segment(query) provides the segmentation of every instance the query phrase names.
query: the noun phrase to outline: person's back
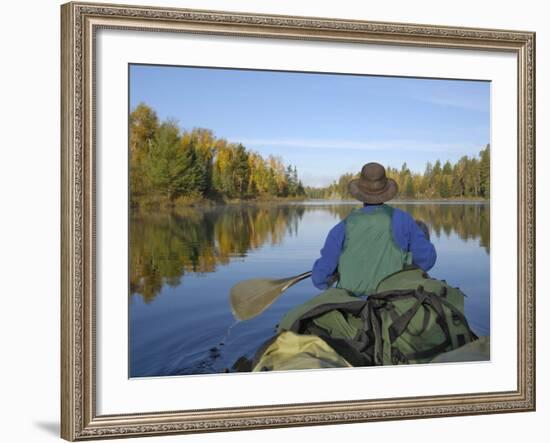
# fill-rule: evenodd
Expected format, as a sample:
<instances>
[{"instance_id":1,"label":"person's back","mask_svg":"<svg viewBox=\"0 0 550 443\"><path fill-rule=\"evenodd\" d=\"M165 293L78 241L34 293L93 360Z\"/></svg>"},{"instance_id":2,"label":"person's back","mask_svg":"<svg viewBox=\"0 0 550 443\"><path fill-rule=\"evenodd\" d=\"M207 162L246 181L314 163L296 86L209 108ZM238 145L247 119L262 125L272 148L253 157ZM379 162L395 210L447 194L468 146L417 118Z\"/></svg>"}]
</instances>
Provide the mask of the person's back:
<instances>
[{"instance_id":1,"label":"person's back","mask_svg":"<svg viewBox=\"0 0 550 443\"><path fill-rule=\"evenodd\" d=\"M394 208L382 203L392 198L397 192L397 185L393 180L386 178L384 168L376 163L369 163L362 168L361 178L350 181L349 193L364 203L364 207L353 211L347 218L333 228L329 233L319 259L315 262L312 273L313 284L320 289L326 289L330 284L334 274L338 273L338 287L346 289L358 295L368 294L374 292L379 282L389 275L402 269L407 264L414 264L427 271L434 265L436 258L435 249L425 234L407 212Z\"/></svg>"},{"instance_id":2,"label":"person's back","mask_svg":"<svg viewBox=\"0 0 550 443\"><path fill-rule=\"evenodd\" d=\"M402 269L405 264L412 264L411 253L402 250L393 240L392 225L393 208L386 205L376 205L369 211L355 210L345 219L345 239L338 263L339 277L338 286L359 294L367 294L373 292L383 278Z\"/></svg>"}]
</instances>

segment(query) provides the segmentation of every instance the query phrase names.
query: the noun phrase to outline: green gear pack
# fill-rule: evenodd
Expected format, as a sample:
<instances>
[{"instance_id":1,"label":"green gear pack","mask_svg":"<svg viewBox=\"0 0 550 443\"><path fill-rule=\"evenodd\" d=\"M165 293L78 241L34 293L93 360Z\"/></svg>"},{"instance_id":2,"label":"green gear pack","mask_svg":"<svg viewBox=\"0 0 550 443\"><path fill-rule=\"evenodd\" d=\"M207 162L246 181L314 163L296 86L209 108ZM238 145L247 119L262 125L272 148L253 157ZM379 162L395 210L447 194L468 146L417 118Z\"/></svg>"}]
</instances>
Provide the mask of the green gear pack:
<instances>
[{"instance_id":1,"label":"green gear pack","mask_svg":"<svg viewBox=\"0 0 550 443\"><path fill-rule=\"evenodd\" d=\"M444 280L431 279L421 268L411 267L388 275L379 283L375 293L367 297L358 297L344 289L332 288L292 310L283 318L278 327L278 332L291 331L297 334L314 335L320 337L348 362L354 366L394 365L430 362L438 355L458 348L477 339L464 315L464 294L457 288L450 287Z\"/></svg>"}]
</instances>

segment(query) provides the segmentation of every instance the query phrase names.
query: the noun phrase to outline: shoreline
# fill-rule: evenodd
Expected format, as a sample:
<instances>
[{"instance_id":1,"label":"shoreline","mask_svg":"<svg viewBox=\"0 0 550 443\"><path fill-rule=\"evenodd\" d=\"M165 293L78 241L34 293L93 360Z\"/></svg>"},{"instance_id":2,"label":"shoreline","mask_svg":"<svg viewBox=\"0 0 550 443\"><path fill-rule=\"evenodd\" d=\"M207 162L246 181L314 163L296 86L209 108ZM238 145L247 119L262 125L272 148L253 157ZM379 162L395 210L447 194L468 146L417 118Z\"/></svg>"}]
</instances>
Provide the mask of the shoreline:
<instances>
[{"instance_id":1,"label":"shoreline","mask_svg":"<svg viewBox=\"0 0 550 443\"><path fill-rule=\"evenodd\" d=\"M251 205L266 204L282 204L287 203L312 201L306 198L290 197L251 198L235 199L224 198L216 199L201 197L192 197L173 201L169 201L165 199L156 199L140 198L130 202L129 205L131 210L170 210L180 208L210 208L226 206L231 206L253 204Z\"/></svg>"},{"instance_id":2,"label":"shoreline","mask_svg":"<svg viewBox=\"0 0 550 443\"><path fill-rule=\"evenodd\" d=\"M272 197L269 198L222 199L218 200L203 198L188 199L184 201L169 202L162 200L157 200L135 201L130 204L130 210L136 211L173 210L188 208L205 209L217 208L227 206L266 205L275 205L299 203L308 204L361 204L358 200L322 199L314 199L290 197ZM473 198L438 198L434 199L426 198L410 198L408 199L393 199L387 202L389 204L419 204L423 203L436 204L489 204L491 199Z\"/></svg>"}]
</instances>

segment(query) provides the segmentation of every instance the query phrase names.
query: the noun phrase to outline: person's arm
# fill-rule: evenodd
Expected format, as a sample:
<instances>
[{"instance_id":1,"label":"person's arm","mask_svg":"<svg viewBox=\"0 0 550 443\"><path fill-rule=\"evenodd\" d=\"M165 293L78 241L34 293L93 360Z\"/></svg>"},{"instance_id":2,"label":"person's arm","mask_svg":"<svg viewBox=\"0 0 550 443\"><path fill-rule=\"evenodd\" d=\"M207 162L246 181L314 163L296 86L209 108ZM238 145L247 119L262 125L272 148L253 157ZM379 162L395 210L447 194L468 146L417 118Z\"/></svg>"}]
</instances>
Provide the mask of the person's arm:
<instances>
[{"instance_id":1,"label":"person's arm","mask_svg":"<svg viewBox=\"0 0 550 443\"><path fill-rule=\"evenodd\" d=\"M425 271L429 271L435 264L437 256L436 251L434 246L426 236L425 234L413 218L409 216L408 225L409 223L409 249L412 253L413 264L417 265Z\"/></svg>"},{"instance_id":2,"label":"person's arm","mask_svg":"<svg viewBox=\"0 0 550 443\"><path fill-rule=\"evenodd\" d=\"M314 286L322 290L329 288L329 278L336 272L345 237L345 222L343 221L332 228L328 234L324 246L320 251L321 257L314 263L311 276Z\"/></svg>"}]
</instances>

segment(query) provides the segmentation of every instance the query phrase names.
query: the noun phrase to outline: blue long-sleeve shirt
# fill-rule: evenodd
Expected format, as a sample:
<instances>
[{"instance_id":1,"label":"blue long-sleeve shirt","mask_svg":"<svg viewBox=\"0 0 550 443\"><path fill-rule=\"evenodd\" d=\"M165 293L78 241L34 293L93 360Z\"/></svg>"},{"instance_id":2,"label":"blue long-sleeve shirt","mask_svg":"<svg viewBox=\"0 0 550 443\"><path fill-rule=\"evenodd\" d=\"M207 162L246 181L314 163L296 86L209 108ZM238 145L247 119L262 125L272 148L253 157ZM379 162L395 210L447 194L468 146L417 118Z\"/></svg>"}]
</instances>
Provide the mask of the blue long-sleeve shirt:
<instances>
[{"instance_id":1,"label":"blue long-sleeve shirt","mask_svg":"<svg viewBox=\"0 0 550 443\"><path fill-rule=\"evenodd\" d=\"M435 248L432 243L428 240L411 215L404 211L397 208L393 208L392 221L392 232L394 240L401 249L406 252L412 252L413 263L426 271L432 268L436 260L436 253ZM314 285L319 289L328 289L328 279L336 272L341 252L344 244L345 236L345 219L332 228L329 232L325 242L324 246L321 250L321 256L314 264L311 277ZM362 208L363 211L368 212L373 210L376 206L374 205L367 205Z\"/></svg>"}]
</instances>

